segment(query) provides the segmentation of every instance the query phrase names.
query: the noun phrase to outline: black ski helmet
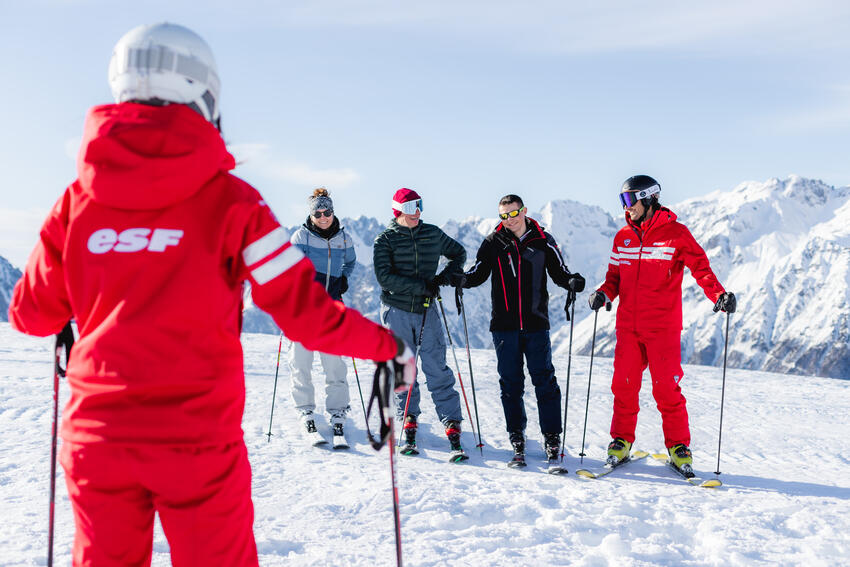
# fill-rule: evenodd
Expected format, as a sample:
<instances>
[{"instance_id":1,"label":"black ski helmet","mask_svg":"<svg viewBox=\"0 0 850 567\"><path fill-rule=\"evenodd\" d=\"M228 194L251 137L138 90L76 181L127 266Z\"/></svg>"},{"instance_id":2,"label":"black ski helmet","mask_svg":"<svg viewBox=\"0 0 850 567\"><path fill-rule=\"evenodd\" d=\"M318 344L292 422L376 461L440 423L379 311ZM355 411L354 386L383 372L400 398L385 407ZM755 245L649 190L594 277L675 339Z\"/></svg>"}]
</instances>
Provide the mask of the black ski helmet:
<instances>
[{"instance_id":1,"label":"black ski helmet","mask_svg":"<svg viewBox=\"0 0 850 567\"><path fill-rule=\"evenodd\" d=\"M623 207L629 207L639 200L647 209L654 205L658 205L658 199L661 189L660 184L652 177L645 175L637 175L629 178L623 183L620 192L620 200Z\"/></svg>"}]
</instances>

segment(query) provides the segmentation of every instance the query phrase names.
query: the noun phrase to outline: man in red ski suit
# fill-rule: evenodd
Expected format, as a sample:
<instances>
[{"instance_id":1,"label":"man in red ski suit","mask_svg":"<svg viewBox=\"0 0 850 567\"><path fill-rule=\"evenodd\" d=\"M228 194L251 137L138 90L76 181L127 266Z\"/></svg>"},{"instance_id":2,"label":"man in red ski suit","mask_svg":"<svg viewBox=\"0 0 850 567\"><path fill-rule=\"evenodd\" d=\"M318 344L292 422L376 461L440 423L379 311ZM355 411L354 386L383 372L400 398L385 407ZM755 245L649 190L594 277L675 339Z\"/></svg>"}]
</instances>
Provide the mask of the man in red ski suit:
<instances>
[{"instance_id":1,"label":"man in red ski suit","mask_svg":"<svg viewBox=\"0 0 850 567\"><path fill-rule=\"evenodd\" d=\"M597 310L620 295L616 318L616 341L612 387L614 402L610 433L613 439L608 449L609 461L613 464L627 457L635 438L642 374L648 365L652 379L652 392L662 416L664 439L672 460L678 466L691 465L689 424L685 398L679 385L683 375L681 364L682 292L683 271L686 266L717 310L735 312L735 297L724 290L712 271L706 254L685 226L677 221L676 214L659 204L660 185L650 176L638 175L628 179L621 190L620 199L625 211L626 224L615 236L605 282L589 299L590 308Z\"/></svg>"},{"instance_id":2,"label":"man in red ski suit","mask_svg":"<svg viewBox=\"0 0 850 567\"><path fill-rule=\"evenodd\" d=\"M256 190L228 172L236 166L218 130L218 79L210 50L199 36L179 25L163 24L135 28L118 41L110 65L110 83L118 104L98 106L88 111L78 163L78 177L58 200L41 228L40 238L15 289L9 312L10 323L19 331L42 337L58 332L74 317L80 336L71 353L66 375L72 392L63 414L61 460L75 517L74 565L150 565L154 516L157 512L170 546L172 565L257 565L257 552L252 530L251 473L241 425L246 394L240 338L243 283L249 280L255 304L270 313L287 336L313 350L367 359L404 361L412 372L412 352L389 331L330 298L314 277L314 267L295 246Z\"/></svg>"}]
</instances>

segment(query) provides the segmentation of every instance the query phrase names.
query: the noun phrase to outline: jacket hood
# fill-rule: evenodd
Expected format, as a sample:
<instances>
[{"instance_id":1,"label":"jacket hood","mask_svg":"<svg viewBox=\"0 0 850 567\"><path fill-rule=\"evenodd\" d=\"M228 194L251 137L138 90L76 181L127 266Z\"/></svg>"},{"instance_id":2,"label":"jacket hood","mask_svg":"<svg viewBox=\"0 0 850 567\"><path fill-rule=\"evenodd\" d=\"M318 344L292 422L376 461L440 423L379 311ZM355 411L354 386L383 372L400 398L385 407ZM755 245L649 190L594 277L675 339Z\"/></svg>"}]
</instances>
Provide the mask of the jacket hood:
<instances>
[{"instance_id":1,"label":"jacket hood","mask_svg":"<svg viewBox=\"0 0 850 567\"><path fill-rule=\"evenodd\" d=\"M149 210L162 208L184 200L194 194L217 174L235 168L235 160L227 151L221 135L213 125L186 105L176 104L159 107L128 102L93 107L87 114L82 142L77 160L78 182L84 192L90 194L94 201L110 207L134 210Z\"/></svg>"}]
</instances>

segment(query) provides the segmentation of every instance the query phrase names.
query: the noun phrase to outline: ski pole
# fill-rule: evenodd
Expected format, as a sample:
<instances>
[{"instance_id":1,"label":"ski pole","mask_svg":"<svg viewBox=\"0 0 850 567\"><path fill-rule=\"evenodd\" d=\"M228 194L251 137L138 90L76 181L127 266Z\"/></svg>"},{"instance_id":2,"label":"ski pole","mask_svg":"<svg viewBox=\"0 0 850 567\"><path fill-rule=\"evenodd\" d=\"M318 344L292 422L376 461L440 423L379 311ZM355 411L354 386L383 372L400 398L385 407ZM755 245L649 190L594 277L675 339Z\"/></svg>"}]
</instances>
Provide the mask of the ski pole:
<instances>
[{"instance_id":1,"label":"ski pole","mask_svg":"<svg viewBox=\"0 0 850 567\"><path fill-rule=\"evenodd\" d=\"M374 373L372 392L367 413L367 422L373 408L377 405L380 426L377 440L369 433L369 442L377 452L384 446L388 447L392 490L397 567L402 567L401 527L398 488L395 467L393 442L394 438L394 418L390 409L390 400L397 384L396 377L390 370L387 362L379 362Z\"/></svg>"},{"instance_id":2,"label":"ski pole","mask_svg":"<svg viewBox=\"0 0 850 567\"><path fill-rule=\"evenodd\" d=\"M55 488L57 453L59 378L65 376L71 349L74 343L74 337L70 320L56 337L54 353L53 400L50 483L49 498L49 522L47 563L48 567L53 567L53 551L55 516ZM64 347L66 363L65 370L61 366L61 355Z\"/></svg>"},{"instance_id":3,"label":"ski pole","mask_svg":"<svg viewBox=\"0 0 850 567\"><path fill-rule=\"evenodd\" d=\"M279 369L281 353L283 333L281 331L279 341L279 348L277 357L277 361L274 384L272 403L270 415L269 430L267 434L268 442L270 442L273 416L275 400L276 396L276 385L277 385Z\"/></svg>"},{"instance_id":4,"label":"ski pole","mask_svg":"<svg viewBox=\"0 0 850 567\"><path fill-rule=\"evenodd\" d=\"M588 416L589 402L591 384L593 361L594 354L596 333L598 314L598 309L594 313L594 321L591 350L588 377L588 384L585 415L581 449L580 456L581 457L580 462L583 462L586 433L587 420ZM610 305L610 303L605 306Z\"/></svg>"},{"instance_id":5,"label":"ski pole","mask_svg":"<svg viewBox=\"0 0 850 567\"><path fill-rule=\"evenodd\" d=\"M567 296L566 303L564 309L568 320L570 320L570 331L568 351L568 364L566 382L565 402L564 409L564 417L562 430L561 461L562 464L565 456L565 448L566 430L568 409L570 388L571 362L571 355L573 334L574 314L576 295L575 291L569 290ZM569 309L572 305L572 315L571 317Z\"/></svg>"},{"instance_id":6,"label":"ski pole","mask_svg":"<svg viewBox=\"0 0 850 567\"><path fill-rule=\"evenodd\" d=\"M722 377L722 386L720 412L720 421L718 437L717 464L715 474L720 475L720 453L722 435L723 413L725 394L725 384L728 348L729 326L729 318L730 314L727 310L726 315L726 326L724 351Z\"/></svg>"},{"instance_id":7,"label":"ski pole","mask_svg":"<svg viewBox=\"0 0 850 567\"><path fill-rule=\"evenodd\" d=\"M470 424L472 427L472 417L463 383L456 352L448 325L441 297L438 292L437 299L441 312L449 342L452 352L458 377L467 411L467 414L470 420ZM477 435L478 439L478 445L480 448L480 435ZM473 435L476 437L475 429L473 427Z\"/></svg>"},{"instance_id":8,"label":"ski pole","mask_svg":"<svg viewBox=\"0 0 850 567\"><path fill-rule=\"evenodd\" d=\"M424 331L427 313L430 303L431 298L425 297L424 307L425 307L422 318L419 335L417 341L414 363L418 359L419 353L422 343L422 339ZM401 442L408 410L413 387L416 381L415 376L413 381L408 388L402 422L402 428L398 439L397 446L401 447Z\"/></svg>"},{"instance_id":9,"label":"ski pole","mask_svg":"<svg viewBox=\"0 0 850 567\"><path fill-rule=\"evenodd\" d=\"M473 370L472 366L467 323L465 312L465 307L463 301L463 293L461 287L456 287L456 304L462 317L465 338L465 342L469 368L471 386L473 398L473 406L475 411L476 421L476 428L478 431L478 438L479 442L478 447L483 457L483 440L481 434L481 430L479 421Z\"/></svg>"},{"instance_id":10,"label":"ski pole","mask_svg":"<svg viewBox=\"0 0 850 567\"><path fill-rule=\"evenodd\" d=\"M399 499L394 457L394 451L390 441L394 438L394 423L395 419L390 414L389 418L390 434L387 439L389 457L392 488L395 538L397 566L402 567L402 551L401 528ZM388 406L387 413L390 411Z\"/></svg>"},{"instance_id":11,"label":"ski pole","mask_svg":"<svg viewBox=\"0 0 850 567\"><path fill-rule=\"evenodd\" d=\"M367 417L366 410L359 378L359 376L354 357L351 358L359 394L361 401L361 405L363 409L364 417L366 424L367 434L371 435L368 421Z\"/></svg>"}]
</instances>

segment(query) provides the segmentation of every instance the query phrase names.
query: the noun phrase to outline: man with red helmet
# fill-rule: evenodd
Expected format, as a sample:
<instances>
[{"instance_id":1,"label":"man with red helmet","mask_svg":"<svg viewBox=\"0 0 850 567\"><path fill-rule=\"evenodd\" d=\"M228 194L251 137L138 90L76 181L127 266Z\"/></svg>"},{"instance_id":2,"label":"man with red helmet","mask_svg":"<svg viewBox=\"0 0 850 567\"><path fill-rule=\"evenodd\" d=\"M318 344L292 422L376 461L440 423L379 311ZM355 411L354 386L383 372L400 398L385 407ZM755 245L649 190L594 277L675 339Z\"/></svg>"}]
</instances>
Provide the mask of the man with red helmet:
<instances>
[{"instance_id":1,"label":"man with red helmet","mask_svg":"<svg viewBox=\"0 0 850 567\"><path fill-rule=\"evenodd\" d=\"M661 414L665 443L672 463L685 472L691 470L690 436L686 403L680 387L683 372L681 366L682 295L681 290L684 267L688 268L717 311L734 312L736 307L735 294L726 292L715 276L704 251L673 212L659 203L660 184L650 176L638 175L625 180L620 193L626 224L615 236L604 284L588 298L590 306L595 311L620 296L616 319L616 341L612 387L614 406L610 432L613 439L608 447L608 462L614 464L628 458L635 436L642 373L648 367L652 376L653 394Z\"/></svg>"}]
</instances>

